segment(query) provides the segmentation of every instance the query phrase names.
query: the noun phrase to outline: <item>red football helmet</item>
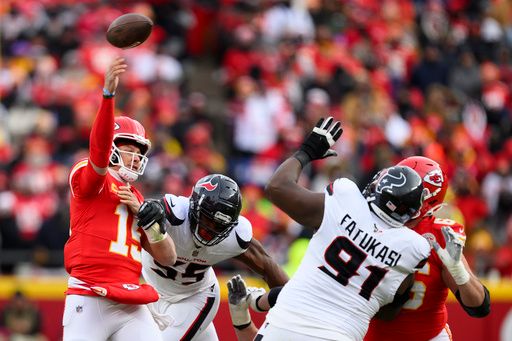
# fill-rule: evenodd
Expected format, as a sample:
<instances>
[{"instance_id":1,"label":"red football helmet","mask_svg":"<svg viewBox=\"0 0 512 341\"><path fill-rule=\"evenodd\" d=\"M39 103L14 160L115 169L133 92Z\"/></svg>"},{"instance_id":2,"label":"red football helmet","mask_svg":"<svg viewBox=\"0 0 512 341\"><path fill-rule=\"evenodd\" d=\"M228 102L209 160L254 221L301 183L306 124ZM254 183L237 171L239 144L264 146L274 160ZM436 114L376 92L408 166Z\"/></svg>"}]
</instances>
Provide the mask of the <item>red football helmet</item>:
<instances>
[{"instance_id":1,"label":"red football helmet","mask_svg":"<svg viewBox=\"0 0 512 341\"><path fill-rule=\"evenodd\" d=\"M128 182L132 182L136 180L138 176L143 174L148 161L147 154L151 146L150 142L146 137L145 129L140 122L125 116L115 117L114 134L110 161L112 165L119 165L120 167L118 172L122 179ZM140 148L141 153L135 153L121 150L117 147L124 144L130 144L135 145ZM125 165L121 156L121 154L130 154L132 157L132 161L130 165ZM135 165L135 157L139 158L139 164Z\"/></svg>"},{"instance_id":2,"label":"red football helmet","mask_svg":"<svg viewBox=\"0 0 512 341\"><path fill-rule=\"evenodd\" d=\"M448 183L446 175L443 171L438 163L429 158L418 156L412 156L401 161L398 165L408 166L416 171L421 177L423 182L423 186L427 193L425 197L423 205L420 211L420 217L431 215L443 206L443 202L447 191Z\"/></svg>"}]
</instances>

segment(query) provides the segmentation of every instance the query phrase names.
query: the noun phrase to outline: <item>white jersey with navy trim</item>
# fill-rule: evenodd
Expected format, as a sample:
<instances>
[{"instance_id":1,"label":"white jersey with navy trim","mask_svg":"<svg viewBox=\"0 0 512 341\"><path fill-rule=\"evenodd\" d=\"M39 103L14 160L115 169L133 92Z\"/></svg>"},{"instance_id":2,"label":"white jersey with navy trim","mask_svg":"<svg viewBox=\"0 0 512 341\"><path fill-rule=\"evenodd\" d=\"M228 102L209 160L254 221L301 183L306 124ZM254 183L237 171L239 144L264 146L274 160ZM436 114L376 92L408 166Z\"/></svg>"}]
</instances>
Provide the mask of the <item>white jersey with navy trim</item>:
<instances>
[{"instance_id":1,"label":"white jersey with navy trim","mask_svg":"<svg viewBox=\"0 0 512 341\"><path fill-rule=\"evenodd\" d=\"M426 239L406 227L394 228L386 224L371 212L367 203L355 183L347 179L343 178L335 181L325 193L325 203L323 220L318 230L312 238L305 255L296 273L284 287L279 296L276 304L267 315L267 322L277 327L308 335L332 340L345 339L362 340L367 330L370 320L382 306L391 303L399 286L408 275L414 272L419 264L429 256L430 247Z\"/></svg>"},{"instance_id":2,"label":"white jersey with navy trim","mask_svg":"<svg viewBox=\"0 0 512 341\"><path fill-rule=\"evenodd\" d=\"M190 198L165 194L167 217L171 225L167 225L167 232L173 240L176 248L177 256L177 262L171 267L159 265L145 250L142 254L143 274L146 281L156 288L162 298L172 302L177 302L215 284L217 280L214 271L211 266L229 258L235 257L245 252L252 237L252 227L249 221L240 215L238 223L230 233L228 237L216 245L199 247L195 244L191 230L188 215Z\"/></svg>"}]
</instances>

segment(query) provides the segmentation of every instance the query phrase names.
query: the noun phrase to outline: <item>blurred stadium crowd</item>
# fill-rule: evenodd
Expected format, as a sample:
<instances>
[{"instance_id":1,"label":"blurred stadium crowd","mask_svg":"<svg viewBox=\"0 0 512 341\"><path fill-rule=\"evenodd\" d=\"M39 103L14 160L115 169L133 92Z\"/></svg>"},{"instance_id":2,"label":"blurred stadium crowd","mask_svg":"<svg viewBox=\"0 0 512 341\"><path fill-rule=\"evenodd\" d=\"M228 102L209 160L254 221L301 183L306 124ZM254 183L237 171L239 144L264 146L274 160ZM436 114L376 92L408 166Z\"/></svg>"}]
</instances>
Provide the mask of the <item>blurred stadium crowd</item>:
<instances>
[{"instance_id":1,"label":"blurred stadium crowd","mask_svg":"<svg viewBox=\"0 0 512 341\"><path fill-rule=\"evenodd\" d=\"M256 235L283 265L288 262L290 244L305 233L261 196L263 186L276 167L295 148L319 117L329 114L344 123L344 134L336 147L341 157L315 163L301 180L313 189L322 189L331 179L353 173L361 187L380 169L416 153L439 161L450 179L449 205L440 214L464 223L467 230L466 256L477 275L512 277L512 2L505 0L338 0L174 0L131 1L7 0L0 3L1 26L0 97L0 274L61 271L62 249L68 235L68 173L72 164L87 153L89 131L100 101L104 70L115 54L126 56L129 66L116 96L117 110L144 123L154 145L141 189L147 197L161 196L164 192L188 196L193 183L210 171L231 175L242 185L244 200L243 214L251 220ZM109 46L105 39L106 28L119 14L137 12L151 17L156 25L149 40L135 49L122 51Z\"/></svg>"}]
</instances>

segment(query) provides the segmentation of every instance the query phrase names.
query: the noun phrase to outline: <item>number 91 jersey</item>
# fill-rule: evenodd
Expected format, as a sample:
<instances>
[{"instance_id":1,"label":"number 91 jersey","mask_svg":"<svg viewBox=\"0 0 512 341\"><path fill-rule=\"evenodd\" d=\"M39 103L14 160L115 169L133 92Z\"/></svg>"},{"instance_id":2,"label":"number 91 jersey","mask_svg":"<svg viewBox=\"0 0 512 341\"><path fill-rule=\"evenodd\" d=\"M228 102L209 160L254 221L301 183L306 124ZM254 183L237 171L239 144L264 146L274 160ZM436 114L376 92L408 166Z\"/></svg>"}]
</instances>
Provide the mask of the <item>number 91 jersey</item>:
<instances>
[{"instance_id":1,"label":"number 91 jersey","mask_svg":"<svg viewBox=\"0 0 512 341\"><path fill-rule=\"evenodd\" d=\"M249 221L243 216L239 216L239 222L225 239L213 246L197 246L194 241L188 216L190 198L168 194L164 197L167 207L167 219L171 226L167 225L167 232L173 240L176 248L177 260L173 266L164 266L155 261L150 254L143 250L142 254L143 276L148 283L155 287L162 298L170 302L175 303L215 284L217 280L212 266L224 260L235 257L246 251L252 238L252 227Z\"/></svg>"},{"instance_id":2,"label":"number 91 jersey","mask_svg":"<svg viewBox=\"0 0 512 341\"><path fill-rule=\"evenodd\" d=\"M368 204L355 183L347 179L339 179L326 188L324 214L321 225L312 238L299 269L282 290L275 306L270 311L266 319L274 326L304 334L329 339L347 339L362 340L371 319L382 306L391 303L398 288L405 278L416 269L429 255L430 247L426 239L406 227L394 228L386 224L370 211Z\"/></svg>"}]
</instances>

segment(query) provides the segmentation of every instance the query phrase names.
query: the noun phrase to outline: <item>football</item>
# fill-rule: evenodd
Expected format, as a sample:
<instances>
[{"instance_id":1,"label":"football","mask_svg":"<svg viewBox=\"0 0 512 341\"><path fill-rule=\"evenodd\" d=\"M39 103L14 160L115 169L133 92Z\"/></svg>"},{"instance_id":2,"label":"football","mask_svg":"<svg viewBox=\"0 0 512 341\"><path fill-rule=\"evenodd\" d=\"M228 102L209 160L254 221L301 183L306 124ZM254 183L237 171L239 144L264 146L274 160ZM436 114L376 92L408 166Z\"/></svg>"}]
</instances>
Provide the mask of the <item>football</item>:
<instances>
[{"instance_id":1,"label":"football","mask_svg":"<svg viewBox=\"0 0 512 341\"><path fill-rule=\"evenodd\" d=\"M133 13L128 13L117 18L109 25L106 35L107 41L114 46L123 49L127 49L135 47L143 43L148 38L152 31L153 23L151 19L141 14Z\"/></svg>"}]
</instances>

